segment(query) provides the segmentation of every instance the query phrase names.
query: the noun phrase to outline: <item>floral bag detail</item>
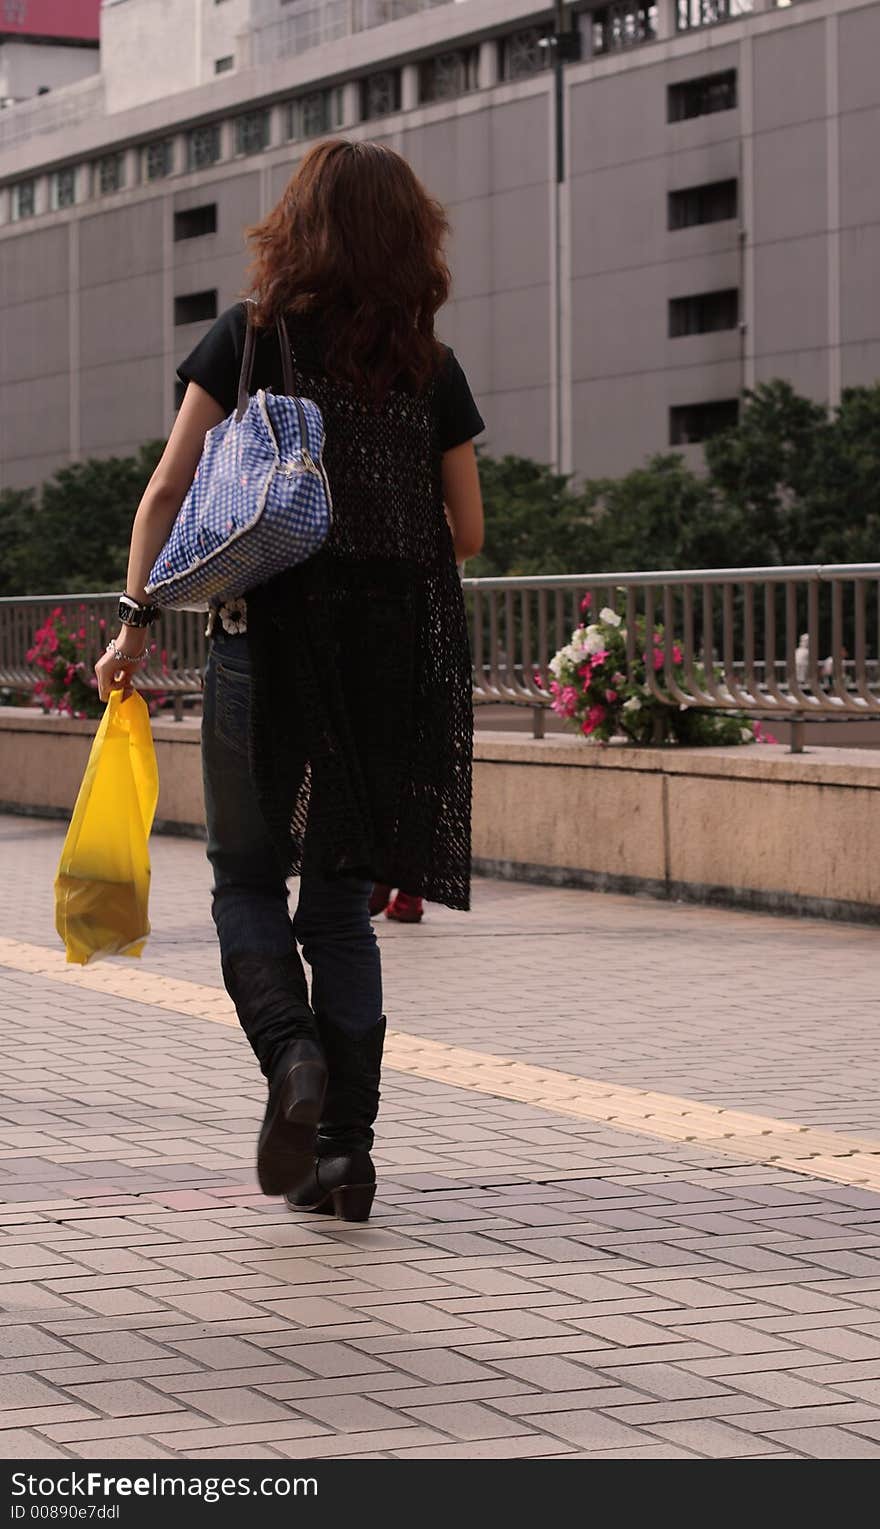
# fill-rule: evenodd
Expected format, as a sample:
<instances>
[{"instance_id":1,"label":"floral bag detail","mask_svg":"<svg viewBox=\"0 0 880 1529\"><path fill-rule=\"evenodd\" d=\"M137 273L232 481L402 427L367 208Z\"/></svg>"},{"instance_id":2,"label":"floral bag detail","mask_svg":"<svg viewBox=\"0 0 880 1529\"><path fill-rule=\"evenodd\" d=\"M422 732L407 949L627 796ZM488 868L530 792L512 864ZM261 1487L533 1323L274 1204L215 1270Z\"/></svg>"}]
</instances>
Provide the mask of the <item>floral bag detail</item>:
<instances>
[{"instance_id":1,"label":"floral bag detail","mask_svg":"<svg viewBox=\"0 0 880 1529\"><path fill-rule=\"evenodd\" d=\"M321 411L313 401L295 396L291 350L283 315L277 321L285 391L284 397L262 389L249 396L255 349L255 332L249 308L235 412L207 433L200 463L172 530L151 571L146 590L151 599L164 608L202 607L237 597L318 552L332 524L331 494L322 460L325 435Z\"/></svg>"}]
</instances>

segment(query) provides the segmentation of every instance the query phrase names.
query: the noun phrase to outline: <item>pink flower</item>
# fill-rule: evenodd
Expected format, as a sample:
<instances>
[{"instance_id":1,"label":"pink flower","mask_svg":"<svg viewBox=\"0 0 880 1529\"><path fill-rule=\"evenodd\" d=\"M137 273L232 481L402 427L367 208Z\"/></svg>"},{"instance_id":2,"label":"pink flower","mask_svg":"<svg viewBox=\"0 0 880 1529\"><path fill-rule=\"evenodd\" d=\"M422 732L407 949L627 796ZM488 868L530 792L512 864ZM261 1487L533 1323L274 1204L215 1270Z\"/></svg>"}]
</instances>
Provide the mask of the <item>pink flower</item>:
<instances>
[{"instance_id":1,"label":"pink flower","mask_svg":"<svg viewBox=\"0 0 880 1529\"><path fill-rule=\"evenodd\" d=\"M604 706L596 704L591 708L582 724L581 730L585 736L591 735L600 724L604 721L607 714Z\"/></svg>"},{"instance_id":2,"label":"pink flower","mask_svg":"<svg viewBox=\"0 0 880 1529\"><path fill-rule=\"evenodd\" d=\"M59 619L63 616L63 609L60 607L56 607L52 612L50 618L46 621L48 626L52 620Z\"/></svg>"},{"instance_id":3,"label":"pink flower","mask_svg":"<svg viewBox=\"0 0 880 1529\"><path fill-rule=\"evenodd\" d=\"M618 700L618 693L613 689L608 688L605 693L606 701L610 704L612 704Z\"/></svg>"},{"instance_id":4,"label":"pink flower","mask_svg":"<svg viewBox=\"0 0 880 1529\"><path fill-rule=\"evenodd\" d=\"M85 612L87 608L85 604L83 603L79 605L79 613Z\"/></svg>"},{"instance_id":5,"label":"pink flower","mask_svg":"<svg viewBox=\"0 0 880 1529\"><path fill-rule=\"evenodd\" d=\"M580 603L580 608L581 612L586 612L592 607L592 597L590 593L587 593Z\"/></svg>"},{"instance_id":6,"label":"pink flower","mask_svg":"<svg viewBox=\"0 0 880 1529\"><path fill-rule=\"evenodd\" d=\"M594 670L601 668L610 655L608 650L601 650L591 655L591 662Z\"/></svg>"},{"instance_id":7,"label":"pink flower","mask_svg":"<svg viewBox=\"0 0 880 1529\"><path fill-rule=\"evenodd\" d=\"M579 677L583 680L585 688L589 685L592 673L593 661L591 658L587 658L583 664L579 667L578 672Z\"/></svg>"},{"instance_id":8,"label":"pink flower","mask_svg":"<svg viewBox=\"0 0 880 1529\"><path fill-rule=\"evenodd\" d=\"M570 685L560 689L552 704L552 709L560 716L564 718L571 718L575 713L578 699L576 690Z\"/></svg>"},{"instance_id":9,"label":"pink flower","mask_svg":"<svg viewBox=\"0 0 880 1529\"><path fill-rule=\"evenodd\" d=\"M86 637L86 629L83 627L78 630L77 636L80 640L84 640Z\"/></svg>"},{"instance_id":10,"label":"pink flower","mask_svg":"<svg viewBox=\"0 0 880 1529\"><path fill-rule=\"evenodd\" d=\"M536 670L533 675L533 682L538 689L544 689L544 683L541 674ZM163 667L166 665L167 659L167 653L164 649L161 656Z\"/></svg>"},{"instance_id":11,"label":"pink flower","mask_svg":"<svg viewBox=\"0 0 880 1529\"><path fill-rule=\"evenodd\" d=\"M106 627L106 622L104 618L100 618L98 624L99 630L103 631Z\"/></svg>"},{"instance_id":12,"label":"pink flower","mask_svg":"<svg viewBox=\"0 0 880 1529\"><path fill-rule=\"evenodd\" d=\"M612 677L612 683L617 687L624 685L626 681L626 675L620 671L616 671Z\"/></svg>"},{"instance_id":13,"label":"pink flower","mask_svg":"<svg viewBox=\"0 0 880 1529\"><path fill-rule=\"evenodd\" d=\"M665 660L663 650L656 646L653 650L653 666L655 671L658 671L663 668Z\"/></svg>"},{"instance_id":14,"label":"pink flower","mask_svg":"<svg viewBox=\"0 0 880 1529\"><path fill-rule=\"evenodd\" d=\"M683 655L680 646L674 644L672 652L673 660L674 664L679 665L683 664Z\"/></svg>"}]
</instances>

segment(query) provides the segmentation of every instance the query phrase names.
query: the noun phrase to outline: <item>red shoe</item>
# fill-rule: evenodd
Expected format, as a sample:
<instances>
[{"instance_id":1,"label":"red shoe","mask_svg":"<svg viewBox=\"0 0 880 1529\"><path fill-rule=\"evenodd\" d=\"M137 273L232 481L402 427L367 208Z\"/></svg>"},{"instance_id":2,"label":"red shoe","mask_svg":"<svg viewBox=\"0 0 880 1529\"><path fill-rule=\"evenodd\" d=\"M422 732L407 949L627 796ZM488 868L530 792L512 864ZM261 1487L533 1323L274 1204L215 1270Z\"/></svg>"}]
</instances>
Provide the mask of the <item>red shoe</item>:
<instances>
[{"instance_id":1,"label":"red shoe","mask_svg":"<svg viewBox=\"0 0 880 1529\"><path fill-rule=\"evenodd\" d=\"M385 910L386 918L403 923L417 923L421 921L424 911L422 898L417 896L411 896L399 890L392 903Z\"/></svg>"},{"instance_id":2,"label":"red shoe","mask_svg":"<svg viewBox=\"0 0 880 1529\"><path fill-rule=\"evenodd\" d=\"M370 917L376 917L386 909L390 900L392 888L383 884L375 883L368 904Z\"/></svg>"}]
</instances>

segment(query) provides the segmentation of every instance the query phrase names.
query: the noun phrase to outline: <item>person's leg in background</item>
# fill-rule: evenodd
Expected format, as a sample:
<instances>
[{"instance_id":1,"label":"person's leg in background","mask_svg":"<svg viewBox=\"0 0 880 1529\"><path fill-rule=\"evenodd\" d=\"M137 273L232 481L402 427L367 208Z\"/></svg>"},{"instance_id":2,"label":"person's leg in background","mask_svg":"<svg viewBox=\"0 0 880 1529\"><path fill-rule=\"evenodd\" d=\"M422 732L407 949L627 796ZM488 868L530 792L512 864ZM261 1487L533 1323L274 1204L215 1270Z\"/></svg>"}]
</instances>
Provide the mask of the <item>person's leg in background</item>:
<instances>
[{"instance_id":1,"label":"person's leg in background","mask_svg":"<svg viewBox=\"0 0 880 1529\"><path fill-rule=\"evenodd\" d=\"M382 1012L381 959L369 912L371 882L351 877L326 878L305 874L293 927L312 972L312 1001L330 1078L318 1133L316 1159L312 1171L287 1197L292 1207L334 1213L346 1219L363 1220L368 1217L375 1191L375 1170L369 1153L374 1140L373 1126L377 1114L385 1022Z\"/></svg>"},{"instance_id":2,"label":"person's leg in background","mask_svg":"<svg viewBox=\"0 0 880 1529\"><path fill-rule=\"evenodd\" d=\"M384 912L387 919L403 923L419 923L424 915L424 903L421 896L408 893L399 888L392 900L392 886L380 883L374 883L369 901L370 916L375 917Z\"/></svg>"},{"instance_id":3,"label":"person's leg in background","mask_svg":"<svg viewBox=\"0 0 880 1529\"><path fill-rule=\"evenodd\" d=\"M289 913L284 868L265 827L248 762L251 683L246 637L222 634L214 641L206 675L202 736L202 751L208 836L207 854L214 871L213 915L220 944L223 977L245 1032L269 1085L269 1098L258 1146L257 1163L260 1186L266 1194L281 1194L300 1181L313 1159L316 1128L326 1084L326 1071Z\"/></svg>"},{"instance_id":4,"label":"person's leg in background","mask_svg":"<svg viewBox=\"0 0 880 1529\"><path fill-rule=\"evenodd\" d=\"M386 918L395 922L412 924L421 922L424 912L424 905L422 897L417 895L408 893L399 888L394 898L385 910Z\"/></svg>"}]
</instances>

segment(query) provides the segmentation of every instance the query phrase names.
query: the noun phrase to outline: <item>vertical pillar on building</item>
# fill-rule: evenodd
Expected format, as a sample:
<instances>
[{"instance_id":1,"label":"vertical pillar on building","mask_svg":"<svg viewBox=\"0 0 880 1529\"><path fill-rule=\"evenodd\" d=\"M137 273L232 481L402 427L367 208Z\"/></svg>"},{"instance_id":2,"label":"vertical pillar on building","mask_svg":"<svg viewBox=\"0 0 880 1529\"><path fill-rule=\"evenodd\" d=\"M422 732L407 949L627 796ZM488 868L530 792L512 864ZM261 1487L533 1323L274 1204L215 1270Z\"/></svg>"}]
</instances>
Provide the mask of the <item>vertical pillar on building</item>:
<instances>
[{"instance_id":1,"label":"vertical pillar on building","mask_svg":"<svg viewBox=\"0 0 880 1529\"><path fill-rule=\"evenodd\" d=\"M278 103L268 108L269 124L267 143L267 148L275 148L281 146L286 138L286 134L284 117L287 107Z\"/></svg>"},{"instance_id":2,"label":"vertical pillar on building","mask_svg":"<svg viewBox=\"0 0 880 1529\"><path fill-rule=\"evenodd\" d=\"M72 216L67 226L68 242L68 367L69 453L71 461L79 460L81 449L80 352L80 247L79 242L80 216Z\"/></svg>"},{"instance_id":3,"label":"vertical pillar on building","mask_svg":"<svg viewBox=\"0 0 880 1529\"><path fill-rule=\"evenodd\" d=\"M738 77L740 152L739 220L740 224L740 301L742 344L742 387L753 390L756 381L755 282L755 225L753 70L753 40L748 34L740 43Z\"/></svg>"},{"instance_id":4,"label":"vertical pillar on building","mask_svg":"<svg viewBox=\"0 0 880 1529\"><path fill-rule=\"evenodd\" d=\"M357 125L361 119L360 81L356 80L345 82L342 88L342 126L346 128Z\"/></svg>"},{"instance_id":5,"label":"vertical pillar on building","mask_svg":"<svg viewBox=\"0 0 880 1529\"><path fill-rule=\"evenodd\" d=\"M670 39L675 37L677 29L677 0L657 0L657 39Z\"/></svg>"},{"instance_id":6,"label":"vertical pillar on building","mask_svg":"<svg viewBox=\"0 0 880 1529\"><path fill-rule=\"evenodd\" d=\"M415 109L419 104L419 69L417 63L408 63L403 66L401 72L401 110L408 111Z\"/></svg>"},{"instance_id":7,"label":"vertical pillar on building","mask_svg":"<svg viewBox=\"0 0 880 1529\"><path fill-rule=\"evenodd\" d=\"M141 164L141 152L139 147L130 147L122 151L122 161L121 184L124 189L130 189L138 186L141 180L140 168Z\"/></svg>"},{"instance_id":8,"label":"vertical pillar on building","mask_svg":"<svg viewBox=\"0 0 880 1529\"><path fill-rule=\"evenodd\" d=\"M838 15L826 17L826 153L828 246L827 251L828 291L828 379L829 401L832 406L839 406L842 389L841 308L841 219L840 164L839 75L839 46Z\"/></svg>"},{"instance_id":9,"label":"vertical pillar on building","mask_svg":"<svg viewBox=\"0 0 880 1529\"><path fill-rule=\"evenodd\" d=\"M478 74L478 84L480 89L489 89L496 85L499 79L499 53L497 40L493 39L483 40L479 47Z\"/></svg>"},{"instance_id":10,"label":"vertical pillar on building","mask_svg":"<svg viewBox=\"0 0 880 1529\"><path fill-rule=\"evenodd\" d=\"M235 149L235 126L232 118L224 118L220 126L220 161L228 161L234 157Z\"/></svg>"}]
</instances>

